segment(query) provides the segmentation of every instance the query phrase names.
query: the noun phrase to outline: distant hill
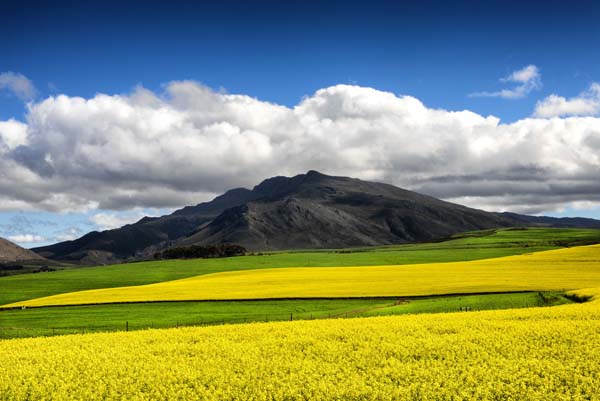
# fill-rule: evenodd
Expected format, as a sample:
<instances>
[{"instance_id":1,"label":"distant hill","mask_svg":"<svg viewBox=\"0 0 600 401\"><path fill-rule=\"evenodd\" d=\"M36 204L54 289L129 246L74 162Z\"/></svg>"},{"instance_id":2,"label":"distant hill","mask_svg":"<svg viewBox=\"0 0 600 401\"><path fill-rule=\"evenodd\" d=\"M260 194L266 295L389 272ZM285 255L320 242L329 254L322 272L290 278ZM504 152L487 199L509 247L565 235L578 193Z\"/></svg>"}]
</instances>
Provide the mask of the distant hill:
<instances>
[{"instance_id":1,"label":"distant hill","mask_svg":"<svg viewBox=\"0 0 600 401\"><path fill-rule=\"evenodd\" d=\"M35 253L27 249L21 247L5 239L0 238L0 263L13 262L25 262L32 261L45 260Z\"/></svg>"},{"instance_id":2,"label":"distant hill","mask_svg":"<svg viewBox=\"0 0 600 401\"><path fill-rule=\"evenodd\" d=\"M561 228L593 228L600 229L600 220L585 218L569 218L571 217L560 218L544 216L530 216L506 212L501 215L522 223L522 225L530 225L550 227Z\"/></svg>"},{"instance_id":3,"label":"distant hill","mask_svg":"<svg viewBox=\"0 0 600 401\"><path fill-rule=\"evenodd\" d=\"M78 239L34 249L38 254L53 259L87 264L106 263L151 256L155 251L170 247L196 244L237 243L253 251L291 249L326 248L395 244L439 239L464 231L516 226L575 227L600 227L600 221L591 219L562 219L527 216L510 213L492 213L447 202L390 185L351 178L328 176L315 171L293 177L276 177L265 180L251 190L242 188L231 190L209 202L186 207L166 216L155 218L144 218L137 222L118 229L90 233Z\"/></svg>"}]
</instances>

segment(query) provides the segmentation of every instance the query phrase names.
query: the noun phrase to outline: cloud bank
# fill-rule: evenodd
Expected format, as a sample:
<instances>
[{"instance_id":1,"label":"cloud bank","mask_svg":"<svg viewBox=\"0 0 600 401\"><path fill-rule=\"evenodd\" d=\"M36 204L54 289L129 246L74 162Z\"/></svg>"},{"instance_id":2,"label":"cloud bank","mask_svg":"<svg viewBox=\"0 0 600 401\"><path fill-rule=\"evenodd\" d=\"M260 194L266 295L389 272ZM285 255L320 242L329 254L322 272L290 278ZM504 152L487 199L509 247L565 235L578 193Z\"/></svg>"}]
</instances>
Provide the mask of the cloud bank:
<instances>
[{"instance_id":1,"label":"cloud bank","mask_svg":"<svg viewBox=\"0 0 600 401\"><path fill-rule=\"evenodd\" d=\"M419 99L359 86L339 85L322 89L290 108L242 95L219 93L192 81L178 81L167 84L163 93L154 93L141 87L126 95L97 95L89 99L59 95L30 104L25 123L10 120L0 123L0 209L9 210L81 211L99 208L106 210L129 210L135 208L169 208L198 203L233 187L249 187L272 175L291 175L314 169L327 173L387 182L449 200L487 209L535 213L575 204L598 205L600 195L600 119L592 117L547 118L529 118L503 125L497 117L480 115L469 111L451 111L427 108ZM513 81L530 82L531 72L509 77ZM98 223L108 227L116 223L106 216L98 216Z\"/></svg>"},{"instance_id":2,"label":"cloud bank","mask_svg":"<svg viewBox=\"0 0 600 401\"><path fill-rule=\"evenodd\" d=\"M533 65L529 65L519 70L515 71L506 77L500 79L500 82L507 83L516 83L517 85L509 89L503 89L499 91L491 92L486 91L473 93L468 96L473 97L498 97L506 99L517 99L525 97L534 90L539 90L542 86L541 79L541 75L537 66Z\"/></svg>"}]
</instances>

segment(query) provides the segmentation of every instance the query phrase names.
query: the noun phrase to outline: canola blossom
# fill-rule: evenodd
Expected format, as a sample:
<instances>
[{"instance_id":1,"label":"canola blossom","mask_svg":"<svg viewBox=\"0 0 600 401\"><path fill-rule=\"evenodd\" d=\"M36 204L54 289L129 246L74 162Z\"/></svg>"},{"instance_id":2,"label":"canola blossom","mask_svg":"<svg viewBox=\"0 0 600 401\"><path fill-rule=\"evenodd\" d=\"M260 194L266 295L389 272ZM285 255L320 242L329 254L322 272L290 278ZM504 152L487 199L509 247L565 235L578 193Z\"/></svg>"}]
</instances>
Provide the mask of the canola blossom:
<instances>
[{"instance_id":1,"label":"canola blossom","mask_svg":"<svg viewBox=\"0 0 600 401\"><path fill-rule=\"evenodd\" d=\"M203 300L342 297L409 296L440 294L523 291L564 290L600 286L600 245L592 245L477 261L390 266L287 268L237 271L211 274L184 279L140 286L101 289L67 293L5 305L11 307L20 306L68 305L125 302Z\"/></svg>"},{"instance_id":2,"label":"canola blossom","mask_svg":"<svg viewBox=\"0 0 600 401\"><path fill-rule=\"evenodd\" d=\"M600 299L586 303L547 308L351 319L248 324L226 326L80 335L0 341L0 400L260 400L598 400L600 394ZM598 297L600 288L583 290L575 294Z\"/></svg>"}]
</instances>

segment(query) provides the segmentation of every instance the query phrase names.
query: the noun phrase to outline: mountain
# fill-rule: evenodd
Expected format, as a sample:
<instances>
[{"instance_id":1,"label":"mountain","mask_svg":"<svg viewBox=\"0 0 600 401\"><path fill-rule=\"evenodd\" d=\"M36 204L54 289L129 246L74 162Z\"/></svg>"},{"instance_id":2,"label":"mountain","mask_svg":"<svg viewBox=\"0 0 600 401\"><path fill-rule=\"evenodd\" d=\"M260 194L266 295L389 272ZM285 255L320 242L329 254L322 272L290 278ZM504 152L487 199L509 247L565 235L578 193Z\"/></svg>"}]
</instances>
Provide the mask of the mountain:
<instances>
[{"instance_id":1,"label":"mountain","mask_svg":"<svg viewBox=\"0 0 600 401\"><path fill-rule=\"evenodd\" d=\"M231 190L209 202L182 208L169 215L160 217L145 217L133 224L129 224L119 228L100 232L94 231L87 234L78 239L32 249L38 254L51 259L74 263L79 263L89 265L114 263L124 260L148 255L155 249L161 249L172 244L176 240L192 234L200 227L214 219L227 209L244 203L253 199L258 195L247 189L240 188Z\"/></svg>"},{"instance_id":2,"label":"mountain","mask_svg":"<svg viewBox=\"0 0 600 401\"><path fill-rule=\"evenodd\" d=\"M0 238L0 263L5 262L13 262L32 261L45 260L35 253L31 251L21 247L5 239Z\"/></svg>"},{"instance_id":3,"label":"mountain","mask_svg":"<svg viewBox=\"0 0 600 401\"><path fill-rule=\"evenodd\" d=\"M560 218L544 216L536 216L522 215L506 212L501 215L519 222L523 225L530 225L551 227L560 228L591 228L600 229L600 220L579 217L573 218L568 217Z\"/></svg>"},{"instance_id":4,"label":"mountain","mask_svg":"<svg viewBox=\"0 0 600 401\"><path fill-rule=\"evenodd\" d=\"M265 180L251 190L242 188L231 190L209 202L183 208L169 215L157 218L146 217L135 223L117 229L100 232L92 232L76 240L34 249L39 254L49 258L86 264L109 263L121 260L148 257L158 250L173 246L198 245L221 243L238 243L253 251L266 250L351 247L356 246L394 244L440 239L464 231L515 226L600 227L600 221L589 219L572 220L519 215L511 213L492 213L447 202L390 185L345 177L328 176L315 171L293 177L276 177Z\"/></svg>"},{"instance_id":5,"label":"mountain","mask_svg":"<svg viewBox=\"0 0 600 401\"><path fill-rule=\"evenodd\" d=\"M457 232L515 225L511 220L492 213L471 209L405 190L389 185L342 177L327 176L310 170L307 174L290 178L278 177L267 180L254 188L253 192L262 194L258 198L227 210L192 235L180 241L182 245L229 242L239 243L250 249L337 248L343 247L390 244L429 240L446 236Z\"/></svg>"}]
</instances>

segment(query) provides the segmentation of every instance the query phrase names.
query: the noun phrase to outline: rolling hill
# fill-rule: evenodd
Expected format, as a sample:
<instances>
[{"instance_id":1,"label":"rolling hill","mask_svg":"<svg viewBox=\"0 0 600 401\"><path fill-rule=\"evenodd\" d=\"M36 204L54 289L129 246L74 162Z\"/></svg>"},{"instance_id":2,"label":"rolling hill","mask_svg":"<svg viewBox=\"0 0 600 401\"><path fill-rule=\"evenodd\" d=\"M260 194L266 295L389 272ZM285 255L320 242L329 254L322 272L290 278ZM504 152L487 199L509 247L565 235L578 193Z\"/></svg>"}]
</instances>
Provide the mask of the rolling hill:
<instances>
[{"instance_id":1,"label":"rolling hill","mask_svg":"<svg viewBox=\"0 0 600 401\"><path fill-rule=\"evenodd\" d=\"M117 229L90 233L78 239L34 249L38 254L52 259L87 264L109 263L130 259L148 258L156 251L170 247L197 244L238 243L253 251L291 249L330 248L395 244L435 240L466 231L516 226L572 226L574 222L558 219L487 212L447 202L390 185L345 177L328 176L314 171L292 177L276 177L265 180L251 190L242 188L233 189L209 202L186 207L166 216L155 218L144 218L137 222ZM576 227L600 227L600 222L590 219L577 219Z\"/></svg>"}]
</instances>

